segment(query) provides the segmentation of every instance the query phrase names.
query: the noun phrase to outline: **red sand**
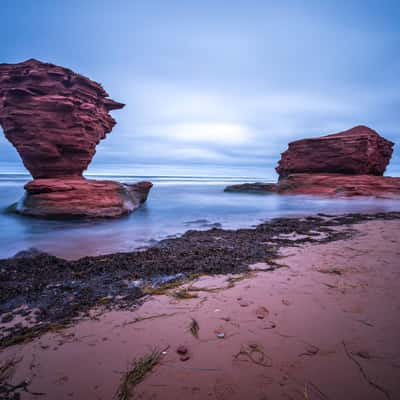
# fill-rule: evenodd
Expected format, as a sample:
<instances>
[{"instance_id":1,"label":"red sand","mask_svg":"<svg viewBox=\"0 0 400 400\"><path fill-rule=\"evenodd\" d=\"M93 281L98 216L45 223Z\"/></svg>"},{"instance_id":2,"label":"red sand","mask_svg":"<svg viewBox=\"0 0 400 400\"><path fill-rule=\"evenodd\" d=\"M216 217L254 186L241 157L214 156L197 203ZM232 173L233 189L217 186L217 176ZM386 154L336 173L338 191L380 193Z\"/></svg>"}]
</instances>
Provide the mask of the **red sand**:
<instances>
[{"instance_id":1,"label":"red sand","mask_svg":"<svg viewBox=\"0 0 400 400\"><path fill-rule=\"evenodd\" d=\"M154 348L168 348L159 365L134 389L135 399L257 399L395 399L400 398L400 293L398 289L400 274L400 221L372 221L354 226L360 231L353 239L325 244L286 249L280 262L289 266L272 272L256 272L249 278L236 283L234 288L212 292L198 292L199 298L179 301L169 296L150 297L141 307L131 312L110 312L99 316L98 320L83 321L59 334L48 334L30 343L9 348L0 353L1 362L13 356L23 358L16 368L12 381L16 383L31 378L30 390L47 393L40 397L23 394L21 399L113 399L122 374L133 359L147 353ZM195 282L195 287L226 287L226 277L202 277ZM196 318L200 327L198 340L189 333L190 318ZM179 345L187 346L191 358L183 363L176 351ZM238 355L241 350L252 350L253 362L246 354ZM318 272L333 268L341 275ZM135 319L150 316L159 317L139 321ZM225 338L218 339L216 333L225 333Z\"/></svg>"}]
</instances>

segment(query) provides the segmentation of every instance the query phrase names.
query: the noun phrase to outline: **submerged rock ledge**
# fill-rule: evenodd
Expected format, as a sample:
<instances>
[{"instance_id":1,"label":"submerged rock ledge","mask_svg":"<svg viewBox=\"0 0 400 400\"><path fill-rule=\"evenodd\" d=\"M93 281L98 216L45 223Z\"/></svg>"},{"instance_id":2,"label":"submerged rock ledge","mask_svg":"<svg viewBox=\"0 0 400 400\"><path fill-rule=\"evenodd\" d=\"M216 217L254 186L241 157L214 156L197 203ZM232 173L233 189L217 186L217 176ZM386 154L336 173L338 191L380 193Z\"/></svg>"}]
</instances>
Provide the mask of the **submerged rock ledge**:
<instances>
[{"instance_id":1,"label":"submerged rock ledge","mask_svg":"<svg viewBox=\"0 0 400 400\"><path fill-rule=\"evenodd\" d=\"M364 196L393 199L400 199L400 178L392 177L381 177L370 175L362 175L324 174L318 174L296 173L280 179L277 183L268 184L264 183L249 183L232 185L225 188L225 192L264 193L269 193L297 195L309 195L332 196L343 197Z\"/></svg>"}]
</instances>

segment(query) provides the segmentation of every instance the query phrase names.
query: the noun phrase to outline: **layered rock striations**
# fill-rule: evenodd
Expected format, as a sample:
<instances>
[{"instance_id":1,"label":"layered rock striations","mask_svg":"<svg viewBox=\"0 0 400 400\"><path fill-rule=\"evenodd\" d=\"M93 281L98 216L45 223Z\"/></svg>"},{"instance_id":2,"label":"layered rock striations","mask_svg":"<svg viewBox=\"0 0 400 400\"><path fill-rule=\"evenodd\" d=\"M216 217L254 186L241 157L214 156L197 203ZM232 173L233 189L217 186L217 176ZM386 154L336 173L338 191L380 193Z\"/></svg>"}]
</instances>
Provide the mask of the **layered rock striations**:
<instances>
[{"instance_id":1,"label":"layered rock striations","mask_svg":"<svg viewBox=\"0 0 400 400\"><path fill-rule=\"evenodd\" d=\"M34 178L42 178L66 176L81 176L91 161L96 151L96 146L112 129L116 122L109 113L110 110L121 109L125 105L111 100L101 85L68 69L34 60L30 60L17 64L0 64L0 122L7 138L16 148L22 159L24 164Z\"/></svg>"},{"instance_id":2,"label":"layered rock striations","mask_svg":"<svg viewBox=\"0 0 400 400\"><path fill-rule=\"evenodd\" d=\"M129 185L107 180L88 180L81 177L68 177L62 179L58 178L42 179L36 179L28 183L25 187L27 194L17 207L19 212L28 215L39 217L66 218L65 217L113 218L121 216L135 210L147 199L148 193L152 186L151 182L141 182Z\"/></svg>"},{"instance_id":3,"label":"layered rock striations","mask_svg":"<svg viewBox=\"0 0 400 400\"><path fill-rule=\"evenodd\" d=\"M116 122L108 112L123 108L124 104L111 100L101 85L69 69L32 59L18 64L0 64L0 123L8 140L14 145L34 180L26 186L27 194L17 209L22 213L40 216L67 215L94 216L117 216L128 213L139 206L146 198L152 184L133 185L125 185L110 181L90 181L83 178L82 174L91 161L96 151L96 146L112 129ZM147 187L147 192L143 195L143 189Z\"/></svg>"},{"instance_id":4,"label":"layered rock striations","mask_svg":"<svg viewBox=\"0 0 400 400\"><path fill-rule=\"evenodd\" d=\"M289 143L288 148L282 155L276 170L280 177L285 177L294 173L333 173L350 174L383 175L392 155L394 143L385 139L373 130L365 126L358 126L349 130L335 134L314 138L300 140Z\"/></svg>"},{"instance_id":5,"label":"layered rock striations","mask_svg":"<svg viewBox=\"0 0 400 400\"><path fill-rule=\"evenodd\" d=\"M276 169L279 175L279 181L275 184L258 183L228 186L225 190L231 192L249 192L287 194L304 194L334 196L372 196L386 198L400 198L400 178L382 176L390 160L393 150L394 143L382 137L376 132L365 126L358 126L343 132L317 138L300 140L290 143L287 150L283 153Z\"/></svg>"}]
</instances>

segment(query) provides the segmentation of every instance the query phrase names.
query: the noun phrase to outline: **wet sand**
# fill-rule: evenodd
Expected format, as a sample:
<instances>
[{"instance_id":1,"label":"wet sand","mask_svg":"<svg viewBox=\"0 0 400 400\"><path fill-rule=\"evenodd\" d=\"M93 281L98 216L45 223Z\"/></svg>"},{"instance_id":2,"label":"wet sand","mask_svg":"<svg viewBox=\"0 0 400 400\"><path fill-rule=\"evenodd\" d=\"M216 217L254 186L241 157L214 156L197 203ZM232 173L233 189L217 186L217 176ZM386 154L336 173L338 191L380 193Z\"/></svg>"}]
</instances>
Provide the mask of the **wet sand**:
<instances>
[{"instance_id":1,"label":"wet sand","mask_svg":"<svg viewBox=\"0 0 400 400\"><path fill-rule=\"evenodd\" d=\"M133 391L134 399L258 399L395 399L400 398L400 246L400 220L382 221L376 220L353 225L357 232L352 238L321 244L306 244L281 249L280 268L269 272L256 271L269 266L261 263L254 265L255 271L229 286L228 275L213 277L203 276L188 284L208 291L191 291L197 298L180 300L168 295L148 296L142 305L130 310L107 312L96 317L96 311L92 312L93 319L79 322L74 326L57 333L48 333L29 343L5 348L0 355L1 362L14 358L19 360L9 381L14 384L29 380L29 391L45 393L41 396L21 392L21 399L112 399L118 388L121 377L133 360L157 348L166 351L159 363ZM175 350L181 345L187 346L190 359L182 362ZM189 327L193 318L200 326L198 338L191 335ZM223 332L224 338L216 337Z\"/></svg>"}]
</instances>

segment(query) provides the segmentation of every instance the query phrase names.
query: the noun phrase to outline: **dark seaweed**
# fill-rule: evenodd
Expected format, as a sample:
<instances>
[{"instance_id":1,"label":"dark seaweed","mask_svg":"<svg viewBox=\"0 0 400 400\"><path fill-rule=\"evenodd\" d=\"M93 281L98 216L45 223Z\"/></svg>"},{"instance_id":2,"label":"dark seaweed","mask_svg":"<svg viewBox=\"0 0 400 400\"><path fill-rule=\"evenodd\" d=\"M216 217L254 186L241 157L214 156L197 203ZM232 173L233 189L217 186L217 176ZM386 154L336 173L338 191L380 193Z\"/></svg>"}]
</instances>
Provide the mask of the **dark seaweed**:
<instances>
[{"instance_id":1,"label":"dark seaweed","mask_svg":"<svg viewBox=\"0 0 400 400\"><path fill-rule=\"evenodd\" d=\"M146 250L82 258L72 262L43 253L27 257L20 257L0 260L0 317L6 315L6 320L10 320L9 314L22 316L29 321L29 327L18 324L0 327L0 348L31 339L55 327L68 325L76 318L85 316L92 307L101 305L107 309L127 309L133 307L145 294L140 287L135 286L132 282L139 279L144 280L164 275L182 274L188 276L199 274L216 274L241 273L248 270L249 264L260 262L270 262L273 266L280 247L297 245L304 243L324 243L350 237L355 233L350 224L379 219L383 220L400 219L400 212L372 214L350 214L338 216L325 216L319 215L302 218L277 218L250 229L228 230L216 228L205 231L189 231L179 238L167 239ZM293 233L306 236L293 240L276 236ZM346 229L334 230L339 226L345 226ZM28 305L27 309L17 308ZM321 238L320 233L326 234Z\"/></svg>"}]
</instances>

